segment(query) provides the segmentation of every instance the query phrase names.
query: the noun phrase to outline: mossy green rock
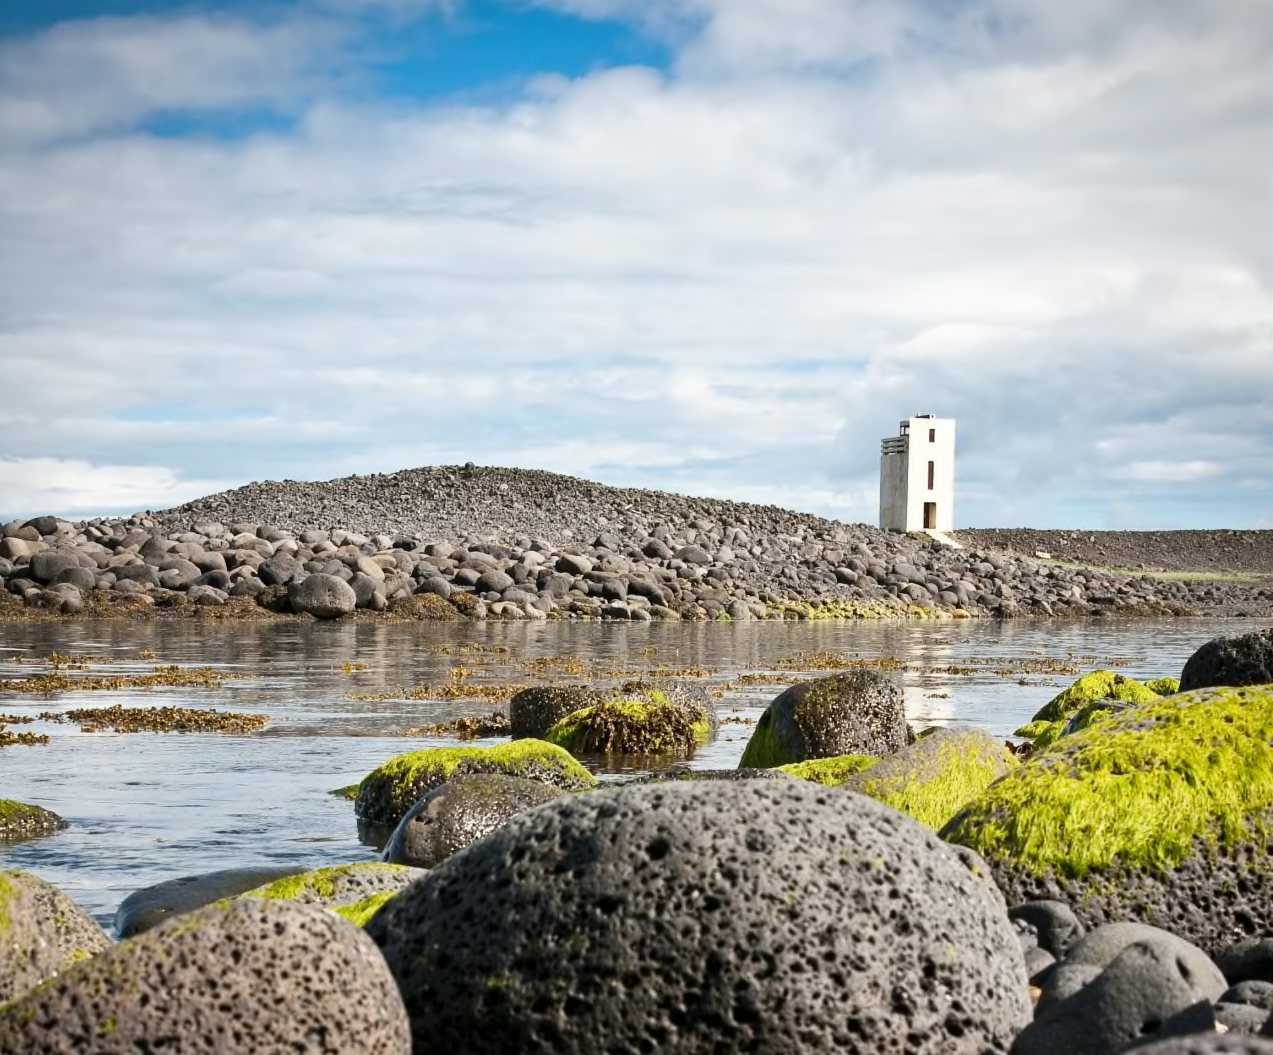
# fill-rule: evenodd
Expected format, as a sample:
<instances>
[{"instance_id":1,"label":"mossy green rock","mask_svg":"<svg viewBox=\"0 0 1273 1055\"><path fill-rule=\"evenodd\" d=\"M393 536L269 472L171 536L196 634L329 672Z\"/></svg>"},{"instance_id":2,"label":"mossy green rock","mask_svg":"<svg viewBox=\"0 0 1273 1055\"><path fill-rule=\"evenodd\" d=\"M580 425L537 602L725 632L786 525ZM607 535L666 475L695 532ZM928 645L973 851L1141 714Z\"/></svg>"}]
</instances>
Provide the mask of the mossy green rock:
<instances>
[{"instance_id":1,"label":"mossy green rock","mask_svg":"<svg viewBox=\"0 0 1273 1055\"><path fill-rule=\"evenodd\" d=\"M793 685L771 701L754 730L741 759L738 768L771 768L802 761L853 754L883 756L904 747L908 740L900 685L877 671L851 670Z\"/></svg>"},{"instance_id":2,"label":"mossy green rock","mask_svg":"<svg viewBox=\"0 0 1273 1055\"><path fill-rule=\"evenodd\" d=\"M110 939L91 916L60 891L33 875L19 871L0 871L0 1005L19 996L39 983L97 954L111 945Z\"/></svg>"},{"instance_id":3,"label":"mossy green rock","mask_svg":"<svg viewBox=\"0 0 1273 1055\"><path fill-rule=\"evenodd\" d=\"M561 747L538 740L528 739L486 748L470 747L433 748L396 756L366 776L360 784L355 806L357 816L364 824L387 829L385 837L419 799L454 775L473 773L499 773L539 780L567 790L584 790L595 786L596 778Z\"/></svg>"},{"instance_id":4,"label":"mossy green rock","mask_svg":"<svg viewBox=\"0 0 1273 1055\"><path fill-rule=\"evenodd\" d=\"M559 745L575 755L588 754L688 755L710 738L711 728L706 718L699 718L658 690L648 690L628 698L613 698L572 713L554 724L544 738L547 742Z\"/></svg>"},{"instance_id":5,"label":"mossy green rock","mask_svg":"<svg viewBox=\"0 0 1273 1055\"><path fill-rule=\"evenodd\" d=\"M510 733L514 740L545 737L554 724L573 712L598 704L606 698L606 694L590 687L578 685L534 686L521 690L512 697L509 706Z\"/></svg>"},{"instance_id":6,"label":"mossy green rock","mask_svg":"<svg viewBox=\"0 0 1273 1055\"><path fill-rule=\"evenodd\" d=\"M359 862L345 865L326 867L281 878L241 894L235 899L278 900L318 905L345 915L340 909L348 910L372 898L382 895L394 896L426 873L423 869L377 862Z\"/></svg>"},{"instance_id":7,"label":"mossy green rock","mask_svg":"<svg viewBox=\"0 0 1273 1055\"><path fill-rule=\"evenodd\" d=\"M991 867L1010 904L1042 899L1065 900L1087 926L1132 918L1167 929L1212 952L1248 934L1273 932L1273 686L1201 690L1143 703L1057 741L989 787L942 828L942 837L977 850Z\"/></svg>"},{"instance_id":8,"label":"mossy green rock","mask_svg":"<svg viewBox=\"0 0 1273 1055\"><path fill-rule=\"evenodd\" d=\"M1084 675L1038 710L1028 724L1015 731L1014 735L1030 739L1036 748L1046 747L1062 735L1068 720L1090 703L1102 700L1114 700L1131 704L1147 703L1159 698L1158 694L1141 683L1113 671L1101 670Z\"/></svg>"},{"instance_id":9,"label":"mossy green rock","mask_svg":"<svg viewBox=\"0 0 1273 1055\"><path fill-rule=\"evenodd\" d=\"M52 833L68 827L68 822L55 813L41 807L12 800L0 799L0 842L16 841Z\"/></svg>"},{"instance_id":10,"label":"mossy green rock","mask_svg":"<svg viewBox=\"0 0 1273 1055\"><path fill-rule=\"evenodd\" d=\"M979 730L936 728L895 754L882 759L875 765L847 779L843 786L881 801L936 831L964 806L981 794L994 782L1019 764L1000 741Z\"/></svg>"},{"instance_id":11,"label":"mossy green rock","mask_svg":"<svg viewBox=\"0 0 1273 1055\"><path fill-rule=\"evenodd\" d=\"M1167 696L1177 694L1180 690L1180 680L1174 677L1166 676L1146 681L1145 686L1153 692L1160 696Z\"/></svg>"},{"instance_id":12,"label":"mossy green rock","mask_svg":"<svg viewBox=\"0 0 1273 1055\"><path fill-rule=\"evenodd\" d=\"M843 755L830 758L815 759L779 766L777 770L790 776L825 786L836 787L842 786L847 780L876 764L880 759L863 755Z\"/></svg>"}]
</instances>

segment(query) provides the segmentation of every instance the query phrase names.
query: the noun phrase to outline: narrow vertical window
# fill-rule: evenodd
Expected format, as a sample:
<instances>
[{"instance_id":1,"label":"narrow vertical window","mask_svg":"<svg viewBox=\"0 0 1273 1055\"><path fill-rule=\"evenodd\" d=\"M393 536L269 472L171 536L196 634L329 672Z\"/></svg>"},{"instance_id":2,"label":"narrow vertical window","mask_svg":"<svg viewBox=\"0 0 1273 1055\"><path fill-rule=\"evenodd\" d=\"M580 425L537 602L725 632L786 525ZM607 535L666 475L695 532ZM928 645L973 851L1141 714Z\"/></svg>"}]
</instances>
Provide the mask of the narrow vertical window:
<instances>
[{"instance_id":1,"label":"narrow vertical window","mask_svg":"<svg viewBox=\"0 0 1273 1055\"><path fill-rule=\"evenodd\" d=\"M935 428L929 428L929 442L935 442L936 438L936 432Z\"/></svg>"},{"instance_id":2,"label":"narrow vertical window","mask_svg":"<svg viewBox=\"0 0 1273 1055\"><path fill-rule=\"evenodd\" d=\"M933 490L935 483L935 462L930 460L927 464L927 469L928 479L927 486L929 490Z\"/></svg>"}]
</instances>

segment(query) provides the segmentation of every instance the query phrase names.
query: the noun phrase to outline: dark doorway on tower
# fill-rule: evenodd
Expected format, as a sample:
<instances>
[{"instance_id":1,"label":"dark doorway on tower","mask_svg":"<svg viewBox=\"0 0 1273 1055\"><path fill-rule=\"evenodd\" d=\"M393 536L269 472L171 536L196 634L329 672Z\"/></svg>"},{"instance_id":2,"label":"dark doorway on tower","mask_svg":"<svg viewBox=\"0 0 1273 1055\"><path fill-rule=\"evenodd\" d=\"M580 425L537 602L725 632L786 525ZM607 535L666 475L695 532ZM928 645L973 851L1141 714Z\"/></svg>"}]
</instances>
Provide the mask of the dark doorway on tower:
<instances>
[{"instance_id":1,"label":"dark doorway on tower","mask_svg":"<svg viewBox=\"0 0 1273 1055\"><path fill-rule=\"evenodd\" d=\"M925 530L935 530L937 526L937 502L925 502L923 508L923 525Z\"/></svg>"}]
</instances>

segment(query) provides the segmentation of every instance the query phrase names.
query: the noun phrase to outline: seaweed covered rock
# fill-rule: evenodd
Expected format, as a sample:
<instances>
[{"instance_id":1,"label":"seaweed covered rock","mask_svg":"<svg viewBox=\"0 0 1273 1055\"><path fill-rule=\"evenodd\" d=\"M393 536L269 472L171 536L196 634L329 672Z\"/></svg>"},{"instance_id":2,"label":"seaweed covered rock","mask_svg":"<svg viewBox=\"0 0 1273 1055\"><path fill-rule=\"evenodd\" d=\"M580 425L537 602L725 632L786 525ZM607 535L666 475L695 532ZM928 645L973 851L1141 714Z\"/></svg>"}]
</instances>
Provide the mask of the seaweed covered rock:
<instances>
[{"instance_id":1,"label":"seaweed covered rock","mask_svg":"<svg viewBox=\"0 0 1273 1055\"><path fill-rule=\"evenodd\" d=\"M399 893L425 873L420 869L391 863L359 862L345 865L326 867L281 878L238 895L239 899L286 901L314 905L329 909L362 925L373 905L378 908L389 898ZM345 912L354 906L359 906L351 913Z\"/></svg>"},{"instance_id":2,"label":"seaweed covered rock","mask_svg":"<svg viewBox=\"0 0 1273 1055\"><path fill-rule=\"evenodd\" d=\"M1107 700L1125 704L1138 704L1152 702L1159 695L1138 681L1108 670L1101 670L1084 675L1038 710L1028 724L1016 730L1014 734L1031 740L1036 749L1049 745L1064 733L1068 722L1082 710L1091 715L1095 709L1090 706Z\"/></svg>"},{"instance_id":3,"label":"seaweed covered rock","mask_svg":"<svg viewBox=\"0 0 1273 1055\"><path fill-rule=\"evenodd\" d=\"M974 848L986 859L1010 904L1048 898L1066 901L1087 927L1119 919L1151 921L1212 953L1249 933L1273 935L1273 688L1248 687L1202 690L1154 700L1052 744L992 785L944 826L942 837Z\"/></svg>"},{"instance_id":4,"label":"seaweed covered rock","mask_svg":"<svg viewBox=\"0 0 1273 1055\"><path fill-rule=\"evenodd\" d=\"M584 686L534 686L517 692L510 700L509 709L510 732L513 739L542 738L561 719L574 712L601 703L606 698L603 692Z\"/></svg>"},{"instance_id":5,"label":"seaweed covered rock","mask_svg":"<svg viewBox=\"0 0 1273 1055\"><path fill-rule=\"evenodd\" d=\"M130 937L150 929L170 917L192 911L222 899L232 897L295 873L295 868L277 865L229 869L176 878L135 891L122 901L115 913L115 929L120 938Z\"/></svg>"},{"instance_id":6,"label":"seaweed covered rock","mask_svg":"<svg viewBox=\"0 0 1273 1055\"><path fill-rule=\"evenodd\" d=\"M1189 691L1205 687L1261 685L1273 683L1273 627L1241 635L1218 637L1204 644L1187 660L1180 677L1180 691Z\"/></svg>"},{"instance_id":7,"label":"seaweed covered rock","mask_svg":"<svg viewBox=\"0 0 1273 1055\"><path fill-rule=\"evenodd\" d=\"M855 1050L959 1053L1004 1050L1030 1017L1019 945L996 893L968 870L958 855L919 825L867 798L790 779L628 785L543 805L446 861L387 907L368 927L399 981L418 1050L589 1055L597 1051L661 1051L673 1055L735 1051L797 1055Z\"/></svg>"},{"instance_id":8,"label":"seaweed covered rock","mask_svg":"<svg viewBox=\"0 0 1273 1055\"><path fill-rule=\"evenodd\" d=\"M918 738L916 742L847 779L842 786L874 798L908 815L933 830L938 830L960 809L1018 764L1000 741L979 730L967 728L933 728Z\"/></svg>"},{"instance_id":9,"label":"seaweed covered rock","mask_svg":"<svg viewBox=\"0 0 1273 1055\"><path fill-rule=\"evenodd\" d=\"M792 686L771 701L752 734L740 762L740 768L769 768L806 760L853 754L882 756L903 748L908 740L900 685L882 673L868 670L849 670Z\"/></svg>"},{"instance_id":10,"label":"seaweed covered rock","mask_svg":"<svg viewBox=\"0 0 1273 1055\"><path fill-rule=\"evenodd\" d=\"M539 781L496 774L469 774L455 777L426 794L401 820L385 847L384 858L389 862L429 869L502 825L515 816L567 793L561 789Z\"/></svg>"},{"instance_id":11,"label":"seaweed covered rock","mask_svg":"<svg viewBox=\"0 0 1273 1055\"><path fill-rule=\"evenodd\" d=\"M800 779L830 787L841 787L847 780L876 764L880 760L870 756L853 754L824 758L820 758L779 766L776 771Z\"/></svg>"},{"instance_id":12,"label":"seaweed covered rock","mask_svg":"<svg viewBox=\"0 0 1273 1055\"><path fill-rule=\"evenodd\" d=\"M398 991L375 946L363 932L327 912L302 904L245 900L220 903L168 921L58 976L0 1011L0 1051L107 1055L166 1050L196 1053L250 1051L256 1055L280 1055L301 1051L339 1055L406 1055L410 1050L409 1028Z\"/></svg>"},{"instance_id":13,"label":"seaweed covered rock","mask_svg":"<svg viewBox=\"0 0 1273 1055\"><path fill-rule=\"evenodd\" d=\"M557 744L575 755L595 754L688 755L711 737L711 725L706 717L698 718L684 706L674 702L661 690L649 689L626 696L611 698L568 715L553 725L544 738L547 742Z\"/></svg>"},{"instance_id":14,"label":"seaweed covered rock","mask_svg":"<svg viewBox=\"0 0 1273 1055\"><path fill-rule=\"evenodd\" d=\"M652 693L659 693L670 702L684 710L698 730L696 734L701 744L714 738L719 730L719 718L714 701L705 686L688 681L662 678L644 678L623 683L612 695L621 698L636 696L647 697Z\"/></svg>"},{"instance_id":15,"label":"seaweed covered rock","mask_svg":"<svg viewBox=\"0 0 1273 1055\"><path fill-rule=\"evenodd\" d=\"M11 842L49 834L68 827L68 822L57 814L41 807L12 800L0 800L0 842Z\"/></svg>"},{"instance_id":16,"label":"seaweed covered rock","mask_svg":"<svg viewBox=\"0 0 1273 1055\"><path fill-rule=\"evenodd\" d=\"M1166 696L1173 695L1181 691L1180 679L1169 676L1165 676L1145 681L1145 686L1159 696Z\"/></svg>"},{"instance_id":17,"label":"seaweed covered rock","mask_svg":"<svg viewBox=\"0 0 1273 1055\"><path fill-rule=\"evenodd\" d=\"M523 740L487 748L469 747L434 748L398 755L373 771L361 781L355 803L357 817L366 824L392 829L413 805L429 791L456 775L475 773L497 773L537 780L567 790L582 790L595 786L596 779L563 748L538 740Z\"/></svg>"},{"instance_id":18,"label":"seaweed covered rock","mask_svg":"<svg viewBox=\"0 0 1273 1055\"><path fill-rule=\"evenodd\" d=\"M35 876L21 871L0 871L0 1004L17 997L46 979L100 953L111 945L110 939L92 917L62 892ZM0 1051L10 1051L0 1043Z\"/></svg>"}]
</instances>

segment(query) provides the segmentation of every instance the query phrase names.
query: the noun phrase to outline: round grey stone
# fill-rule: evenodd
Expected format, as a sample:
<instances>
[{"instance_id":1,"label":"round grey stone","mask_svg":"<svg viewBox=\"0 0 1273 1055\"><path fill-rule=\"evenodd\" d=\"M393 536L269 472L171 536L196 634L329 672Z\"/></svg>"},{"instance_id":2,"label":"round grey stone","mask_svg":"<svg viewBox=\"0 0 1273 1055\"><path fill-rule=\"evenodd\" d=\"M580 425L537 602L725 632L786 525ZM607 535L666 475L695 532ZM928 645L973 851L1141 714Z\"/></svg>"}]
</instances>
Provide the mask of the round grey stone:
<instances>
[{"instance_id":1,"label":"round grey stone","mask_svg":"<svg viewBox=\"0 0 1273 1055\"><path fill-rule=\"evenodd\" d=\"M169 917L189 912L222 899L232 897L284 877L296 874L295 866L263 866L222 870L169 880L132 892L117 908L114 920L116 932L120 938L127 938L151 929Z\"/></svg>"},{"instance_id":2,"label":"round grey stone","mask_svg":"<svg viewBox=\"0 0 1273 1055\"><path fill-rule=\"evenodd\" d=\"M131 1055L144 1051L179 1050L184 1053L250 1052L256 1055L295 1053L406 1055L410 1050L408 1025L395 984L373 944L360 929L319 908L287 902L234 901L201 909L150 930L65 973L0 1012L0 1051L69 1055L90 1050L96 1055Z\"/></svg>"},{"instance_id":3,"label":"round grey stone","mask_svg":"<svg viewBox=\"0 0 1273 1055\"><path fill-rule=\"evenodd\" d=\"M519 691L510 699L509 710L510 733L513 739L541 738L561 719L578 710L604 702L605 694L584 686L537 686Z\"/></svg>"},{"instance_id":4,"label":"round grey stone","mask_svg":"<svg viewBox=\"0 0 1273 1055\"><path fill-rule=\"evenodd\" d=\"M316 573L308 576L298 583L294 581L288 588L288 596L293 610L299 613L309 614L321 619L328 619L346 615L354 610L357 599L353 588L343 580L335 576L322 573Z\"/></svg>"},{"instance_id":5,"label":"round grey stone","mask_svg":"<svg viewBox=\"0 0 1273 1055\"><path fill-rule=\"evenodd\" d=\"M81 568L78 559L72 554L56 551L45 551L34 554L30 559L29 571L31 575L38 583L45 584L56 581L59 575L67 570Z\"/></svg>"},{"instance_id":6,"label":"round grey stone","mask_svg":"<svg viewBox=\"0 0 1273 1055\"><path fill-rule=\"evenodd\" d=\"M1139 942L1161 942L1173 951L1179 963L1181 973L1212 1002L1217 1001L1229 986L1218 966L1201 949L1172 933L1150 925L1136 922L1115 922L1098 927L1081 938L1068 949L1064 961L1070 964L1089 964L1103 967L1111 963L1126 947Z\"/></svg>"},{"instance_id":7,"label":"round grey stone","mask_svg":"<svg viewBox=\"0 0 1273 1055\"><path fill-rule=\"evenodd\" d=\"M1273 1055L1273 1043L1245 1036L1236 1036L1213 1032L1195 1034L1156 1042L1136 1047L1137 1055Z\"/></svg>"},{"instance_id":8,"label":"round grey stone","mask_svg":"<svg viewBox=\"0 0 1273 1055\"><path fill-rule=\"evenodd\" d=\"M501 594L515 585L513 578L506 573L497 569L490 569L481 574L476 583L476 590L483 593L490 592Z\"/></svg>"},{"instance_id":9,"label":"round grey stone","mask_svg":"<svg viewBox=\"0 0 1273 1055\"><path fill-rule=\"evenodd\" d=\"M454 777L426 795L402 818L385 847L383 858L387 862L429 869L500 827L513 817L567 794L564 790L538 781L498 774L474 774Z\"/></svg>"},{"instance_id":10,"label":"round grey stone","mask_svg":"<svg viewBox=\"0 0 1273 1055\"><path fill-rule=\"evenodd\" d=\"M90 568L77 566L65 568L55 576L53 583L58 584L72 585L83 591L92 591L96 585L96 576Z\"/></svg>"},{"instance_id":11,"label":"round grey stone","mask_svg":"<svg viewBox=\"0 0 1273 1055\"><path fill-rule=\"evenodd\" d=\"M579 1054L649 1050L675 1055L729 1051L794 1054L849 1051L969 1053L1005 1049L1030 1017L1019 945L999 902L945 845L910 819L865 797L790 779L633 785L567 798L539 807L450 859L394 901L368 924L404 994L418 1050Z\"/></svg>"},{"instance_id":12,"label":"round grey stone","mask_svg":"<svg viewBox=\"0 0 1273 1055\"><path fill-rule=\"evenodd\" d=\"M1273 683L1273 627L1241 635L1215 638L1202 646L1187 660L1180 677L1180 692L1215 686L1241 686Z\"/></svg>"}]
</instances>

